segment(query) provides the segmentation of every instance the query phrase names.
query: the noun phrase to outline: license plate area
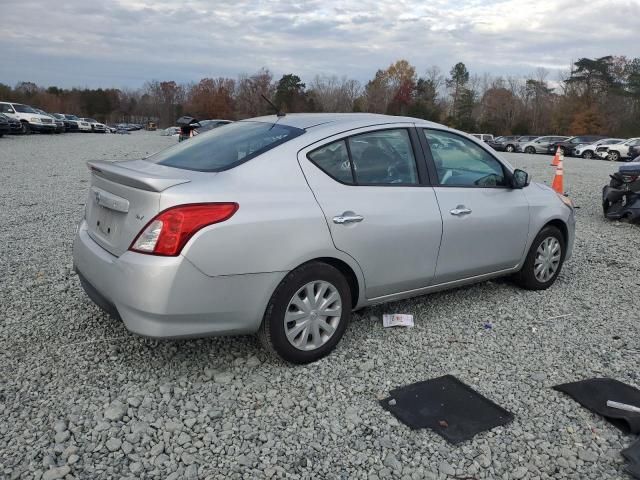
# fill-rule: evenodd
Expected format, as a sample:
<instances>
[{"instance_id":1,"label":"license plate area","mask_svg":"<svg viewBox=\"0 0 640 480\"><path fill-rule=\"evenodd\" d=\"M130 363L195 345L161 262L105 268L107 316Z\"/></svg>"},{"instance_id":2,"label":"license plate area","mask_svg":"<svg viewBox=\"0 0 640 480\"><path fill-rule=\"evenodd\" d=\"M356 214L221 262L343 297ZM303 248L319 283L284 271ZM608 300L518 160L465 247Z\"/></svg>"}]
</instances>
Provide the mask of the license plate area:
<instances>
[{"instance_id":1,"label":"license plate area","mask_svg":"<svg viewBox=\"0 0 640 480\"><path fill-rule=\"evenodd\" d=\"M99 205L94 206L97 210L97 211L95 228L97 232L107 239L113 239L117 233L117 225L115 219L115 212Z\"/></svg>"}]
</instances>

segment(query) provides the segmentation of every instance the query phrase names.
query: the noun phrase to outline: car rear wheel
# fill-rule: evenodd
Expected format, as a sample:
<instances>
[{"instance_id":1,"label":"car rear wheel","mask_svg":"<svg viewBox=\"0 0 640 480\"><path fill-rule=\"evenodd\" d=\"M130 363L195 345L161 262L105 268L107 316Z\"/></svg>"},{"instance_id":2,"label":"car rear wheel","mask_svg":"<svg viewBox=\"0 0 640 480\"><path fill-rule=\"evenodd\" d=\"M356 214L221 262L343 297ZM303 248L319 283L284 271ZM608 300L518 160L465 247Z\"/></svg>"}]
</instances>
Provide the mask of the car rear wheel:
<instances>
[{"instance_id":1,"label":"car rear wheel","mask_svg":"<svg viewBox=\"0 0 640 480\"><path fill-rule=\"evenodd\" d=\"M583 151L582 157L585 159L590 159L594 158L594 154L592 151L588 150L584 152Z\"/></svg>"},{"instance_id":2,"label":"car rear wheel","mask_svg":"<svg viewBox=\"0 0 640 480\"><path fill-rule=\"evenodd\" d=\"M312 262L295 269L286 276L274 292L266 309L262 324L258 333L260 340L267 349L275 353L288 362L301 364L313 362L329 354L335 347L345 332L351 316L351 292L347 281L340 271L326 263Z\"/></svg>"},{"instance_id":3,"label":"car rear wheel","mask_svg":"<svg viewBox=\"0 0 640 480\"><path fill-rule=\"evenodd\" d=\"M507 152L512 153L515 149L513 145L507 145L505 149L506 151Z\"/></svg>"},{"instance_id":4,"label":"car rear wheel","mask_svg":"<svg viewBox=\"0 0 640 480\"><path fill-rule=\"evenodd\" d=\"M620 156L619 152L615 151L613 151L609 153L608 158L611 161L615 162L619 161L620 157Z\"/></svg>"},{"instance_id":5,"label":"car rear wheel","mask_svg":"<svg viewBox=\"0 0 640 480\"><path fill-rule=\"evenodd\" d=\"M528 147L526 147L525 152L525 153L530 154L535 154L536 152L535 148L531 146Z\"/></svg>"},{"instance_id":6,"label":"car rear wheel","mask_svg":"<svg viewBox=\"0 0 640 480\"><path fill-rule=\"evenodd\" d=\"M528 253L524 264L522 268L514 277L515 282L523 288L530 290L544 290L550 287L556 280L561 270L564 260L566 252L566 242L563 235L557 227L549 225L542 229L533 242Z\"/></svg>"}]
</instances>

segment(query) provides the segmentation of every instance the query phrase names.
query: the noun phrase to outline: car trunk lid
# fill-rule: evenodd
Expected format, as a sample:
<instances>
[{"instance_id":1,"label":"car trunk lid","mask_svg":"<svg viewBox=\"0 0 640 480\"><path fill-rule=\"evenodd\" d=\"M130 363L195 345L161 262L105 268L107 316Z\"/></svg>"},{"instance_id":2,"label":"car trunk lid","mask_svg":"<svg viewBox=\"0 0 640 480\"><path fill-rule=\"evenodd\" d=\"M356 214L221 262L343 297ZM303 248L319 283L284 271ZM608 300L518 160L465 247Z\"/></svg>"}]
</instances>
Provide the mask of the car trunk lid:
<instances>
[{"instance_id":1,"label":"car trunk lid","mask_svg":"<svg viewBox=\"0 0 640 480\"><path fill-rule=\"evenodd\" d=\"M126 252L135 238L141 230L160 210L160 200L163 191L174 186L190 182L192 173L163 166L140 160L121 162L92 161L88 163L91 173L91 185L86 207L86 221L88 225L88 232L92 239L111 254L118 256Z\"/></svg>"}]
</instances>

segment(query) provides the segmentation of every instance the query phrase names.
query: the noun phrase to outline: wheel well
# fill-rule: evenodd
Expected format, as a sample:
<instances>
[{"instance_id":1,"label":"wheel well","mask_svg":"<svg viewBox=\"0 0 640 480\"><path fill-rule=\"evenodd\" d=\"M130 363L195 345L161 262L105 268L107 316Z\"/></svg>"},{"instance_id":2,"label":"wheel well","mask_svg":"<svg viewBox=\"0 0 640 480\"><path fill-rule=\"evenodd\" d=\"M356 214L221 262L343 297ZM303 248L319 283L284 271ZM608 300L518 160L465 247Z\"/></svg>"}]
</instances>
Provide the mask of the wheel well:
<instances>
[{"instance_id":1,"label":"wheel well","mask_svg":"<svg viewBox=\"0 0 640 480\"><path fill-rule=\"evenodd\" d=\"M568 230L566 224L561 220L556 219L547 223L545 226L553 226L559 229L563 236L565 243L566 244L568 240Z\"/></svg>"},{"instance_id":2,"label":"wheel well","mask_svg":"<svg viewBox=\"0 0 640 480\"><path fill-rule=\"evenodd\" d=\"M328 264L339 270L345 277L350 288L352 300L352 308L357 305L359 297L359 285L357 277L351 267L346 263L339 259L328 257L323 257L312 260L312 261L321 262Z\"/></svg>"}]
</instances>

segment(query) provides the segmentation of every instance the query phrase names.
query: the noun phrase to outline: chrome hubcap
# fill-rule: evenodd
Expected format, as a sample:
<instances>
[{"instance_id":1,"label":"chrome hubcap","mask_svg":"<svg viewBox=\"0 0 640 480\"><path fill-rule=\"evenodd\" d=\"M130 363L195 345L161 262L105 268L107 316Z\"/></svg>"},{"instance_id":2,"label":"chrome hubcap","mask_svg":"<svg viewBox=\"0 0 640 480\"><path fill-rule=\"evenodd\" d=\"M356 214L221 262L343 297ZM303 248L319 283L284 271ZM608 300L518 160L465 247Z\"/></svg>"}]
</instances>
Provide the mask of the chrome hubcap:
<instances>
[{"instance_id":1,"label":"chrome hubcap","mask_svg":"<svg viewBox=\"0 0 640 480\"><path fill-rule=\"evenodd\" d=\"M312 281L302 287L294 294L287 307L284 319L285 334L287 339L295 348L305 351L315 350L325 344L335 332L339 324L342 312L342 303L340 295L335 286L325 281Z\"/></svg>"},{"instance_id":2,"label":"chrome hubcap","mask_svg":"<svg viewBox=\"0 0 640 480\"><path fill-rule=\"evenodd\" d=\"M534 263L534 274L537 280L544 283L550 280L555 274L559 268L561 256L561 246L559 241L554 237L547 237L539 246L536 253L536 257Z\"/></svg>"}]
</instances>

